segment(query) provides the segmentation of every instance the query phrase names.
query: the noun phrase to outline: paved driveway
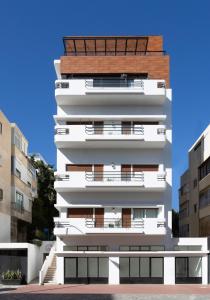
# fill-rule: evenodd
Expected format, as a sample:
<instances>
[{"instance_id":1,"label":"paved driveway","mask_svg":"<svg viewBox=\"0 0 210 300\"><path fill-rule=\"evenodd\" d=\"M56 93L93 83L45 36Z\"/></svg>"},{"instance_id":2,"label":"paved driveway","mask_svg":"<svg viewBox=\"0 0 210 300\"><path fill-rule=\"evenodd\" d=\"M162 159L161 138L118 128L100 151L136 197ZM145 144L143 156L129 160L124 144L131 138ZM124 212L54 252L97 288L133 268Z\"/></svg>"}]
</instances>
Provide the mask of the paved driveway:
<instances>
[{"instance_id":1,"label":"paved driveway","mask_svg":"<svg viewBox=\"0 0 210 300\"><path fill-rule=\"evenodd\" d=\"M176 300L210 300L210 285L206 286L198 285L178 285L174 286L154 285L119 285L115 286L109 285L63 285L65 286L57 285L50 285L40 286L36 284L30 284L32 285L17 287L11 287L11 291L9 287L0 287L0 300L66 300L97 300L95 299L104 300L151 300Z\"/></svg>"}]
</instances>

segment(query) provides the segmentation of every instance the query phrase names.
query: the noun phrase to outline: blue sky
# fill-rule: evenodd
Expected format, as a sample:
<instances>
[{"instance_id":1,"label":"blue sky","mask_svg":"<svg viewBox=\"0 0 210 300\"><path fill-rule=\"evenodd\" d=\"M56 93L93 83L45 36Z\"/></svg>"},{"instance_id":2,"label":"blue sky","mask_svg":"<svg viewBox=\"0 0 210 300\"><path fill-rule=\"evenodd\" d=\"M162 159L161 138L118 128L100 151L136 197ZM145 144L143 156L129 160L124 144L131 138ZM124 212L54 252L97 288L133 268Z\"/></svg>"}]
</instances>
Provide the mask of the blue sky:
<instances>
[{"instance_id":1,"label":"blue sky","mask_svg":"<svg viewBox=\"0 0 210 300\"><path fill-rule=\"evenodd\" d=\"M160 34L164 36L164 49L171 55L171 86L173 90L173 173L174 178L173 187L173 206L177 209L178 199L177 190L179 186L179 176L187 168L187 152L190 146L210 122L210 98L209 94L210 78L210 1L206 0L197 1L193 0L144 0L111 0L101 1L97 0L81 1L60 0L12 1L1 1L0 18L1 55L0 80L0 108L6 114L10 121L16 122L30 142L30 151L41 153L49 163L55 164L55 148L53 142L53 120L52 116L55 112L54 87L55 74L52 61L63 53L62 37L66 35L137 35Z\"/></svg>"}]
</instances>

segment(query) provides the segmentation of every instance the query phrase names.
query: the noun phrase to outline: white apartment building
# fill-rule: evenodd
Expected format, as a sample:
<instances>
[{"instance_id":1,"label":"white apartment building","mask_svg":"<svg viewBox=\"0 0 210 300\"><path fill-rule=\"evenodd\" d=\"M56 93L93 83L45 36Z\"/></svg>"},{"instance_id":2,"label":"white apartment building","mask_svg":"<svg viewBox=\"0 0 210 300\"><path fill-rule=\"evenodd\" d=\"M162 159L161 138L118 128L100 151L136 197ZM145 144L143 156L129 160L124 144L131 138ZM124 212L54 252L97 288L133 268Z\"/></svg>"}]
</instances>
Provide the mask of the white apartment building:
<instances>
[{"instance_id":1,"label":"white apartment building","mask_svg":"<svg viewBox=\"0 0 210 300\"><path fill-rule=\"evenodd\" d=\"M45 262L40 273L40 283L51 279L60 284L69 283L107 283L111 284L130 283L156 283L173 284L182 282L207 283L207 257L208 253L207 238L192 239L174 239L171 235L171 200L172 178L171 152L172 140L171 111L172 91L169 84L169 56L162 50L162 36L132 36L128 37L64 37L65 55L54 62L57 78L55 85L55 95L57 106L57 113L54 117L55 121L55 142L57 149L57 168L55 186L57 193L56 207L59 212L59 217L55 219L54 233L57 238L56 242Z\"/></svg>"}]
</instances>

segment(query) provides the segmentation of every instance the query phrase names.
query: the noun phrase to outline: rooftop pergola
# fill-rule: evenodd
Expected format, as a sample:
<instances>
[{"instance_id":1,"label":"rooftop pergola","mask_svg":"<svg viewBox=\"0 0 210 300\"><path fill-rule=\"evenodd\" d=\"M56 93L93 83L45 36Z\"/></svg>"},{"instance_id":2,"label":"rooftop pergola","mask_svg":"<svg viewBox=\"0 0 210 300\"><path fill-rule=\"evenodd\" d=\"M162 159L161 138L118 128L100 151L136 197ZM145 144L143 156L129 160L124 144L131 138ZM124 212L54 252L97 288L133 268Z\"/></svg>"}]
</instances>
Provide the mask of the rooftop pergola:
<instances>
[{"instance_id":1,"label":"rooftop pergola","mask_svg":"<svg viewBox=\"0 0 210 300\"><path fill-rule=\"evenodd\" d=\"M112 37L110 36L96 37L91 36L87 37L80 37L64 37L63 40L65 52L65 55L72 56L122 56L145 55L149 52L163 52L161 51L147 51L148 37L140 36L124 36Z\"/></svg>"}]
</instances>

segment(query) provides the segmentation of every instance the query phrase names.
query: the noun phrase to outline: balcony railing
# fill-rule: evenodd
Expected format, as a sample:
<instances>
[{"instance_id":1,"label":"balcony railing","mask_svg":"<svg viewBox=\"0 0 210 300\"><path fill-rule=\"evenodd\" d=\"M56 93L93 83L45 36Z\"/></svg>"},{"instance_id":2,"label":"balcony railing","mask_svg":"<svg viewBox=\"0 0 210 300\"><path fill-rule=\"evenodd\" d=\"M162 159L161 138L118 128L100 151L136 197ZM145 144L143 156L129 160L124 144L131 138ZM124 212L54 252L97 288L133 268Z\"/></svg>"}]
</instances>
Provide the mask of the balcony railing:
<instances>
[{"instance_id":1,"label":"balcony railing","mask_svg":"<svg viewBox=\"0 0 210 300\"><path fill-rule=\"evenodd\" d=\"M116 233L132 233L151 234L153 235L160 234L162 235L166 233L166 224L165 219L153 218L129 219L131 220L124 219L120 216L116 218L115 217L109 218L100 216L92 218L72 218L66 219L54 218L55 226L54 231L56 235L81 235L90 233L92 234L105 233L109 234Z\"/></svg>"},{"instance_id":2,"label":"balcony railing","mask_svg":"<svg viewBox=\"0 0 210 300\"><path fill-rule=\"evenodd\" d=\"M11 205L12 209L22 214L26 211L25 210L23 204L24 203L12 202L11 201Z\"/></svg>"},{"instance_id":3,"label":"balcony railing","mask_svg":"<svg viewBox=\"0 0 210 300\"><path fill-rule=\"evenodd\" d=\"M104 171L105 172L84 172L86 181L92 182L97 181L107 181L105 182L113 181L132 182L144 182L144 180L145 172L140 172L136 173L128 172ZM58 181L67 181L71 180L71 174L69 173L67 174L56 174L55 176L55 180ZM157 181L164 181L166 180L165 175L165 173L157 173ZM147 172L145 173L149 173L151 172Z\"/></svg>"},{"instance_id":4,"label":"balcony railing","mask_svg":"<svg viewBox=\"0 0 210 300\"><path fill-rule=\"evenodd\" d=\"M88 79L83 79L85 84L85 88L89 89L96 88L131 88L135 88L139 89L144 90L145 86L145 82L146 82L150 79L123 79L117 78L119 79L112 78L114 79L101 78L93 79L95 78L92 78ZM62 80L57 80L55 83L55 88L58 89L67 89L71 88L71 83L78 81L78 79L66 79ZM166 86L164 81L156 81L156 88L165 88Z\"/></svg>"},{"instance_id":5,"label":"balcony railing","mask_svg":"<svg viewBox=\"0 0 210 300\"><path fill-rule=\"evenodd\" d=\"M144 135L144 126L127 126L108 124L106 124L101 126L99 125L87 125L85 126L85 130L86 134L90 135L99 134L115 134L120 135L118 134L127 135L131 134L140 135Z\"/></svg>"},{"instance_id":6,"label":"balcony railing","mask_svg":"<svg viewBox=\"0 0 210 300\"><path fill-rule=\"evenodd\" d=\"M101 78L99 79L95 79L85 80L85 87L88 88L137 88L144 89L144 82L143 80L125 79L111 79Z\"/></svg>"},{"instance_id":7,"label":"balcony railing","mask_svg":"<svg viewBox=\"0 0 210 300\"><path fill-rule=\"evenodd\" d=\"M144 173L139 173L123 172L109 171L105 171L103 172L85 172L85 179L88 181L123 181L127 182L134 181L143 182L144 180Z\"/></svg>"},{"instance_id":8,"label":"balcony railing","mask_svg":"<svg viewBox=\"0 0 210 300\"><path fill-rule=\"evenodd\" d=\"M87 218L86 220L85 218L85 223L86 227L91 228L144 228L144 221L143 219L137 220L133 220L131 221L127 220L123 220L119 218L95 218L91 219Z\"/></svg>"},{"instance_id":9,"label":"balcony railing","mask_svg":"<svg viewBox=\"0 0 210 300\"><path fill-rule=\"evenodd\" d=\"M111 124L97 125L92 124L88 125L60 125L59 127L55 128L55 134L58 135L67 135L71 134L77 130L84 134L84 132L88 135L107 135L111 134L116 135L138 135L142 136L145 135L145 130L152 130L153 135L154 134L161 135L165 135L166 133L166 128L162 125L127 125L113 124L109 123Z\"/></svg>"}]
</instances>

